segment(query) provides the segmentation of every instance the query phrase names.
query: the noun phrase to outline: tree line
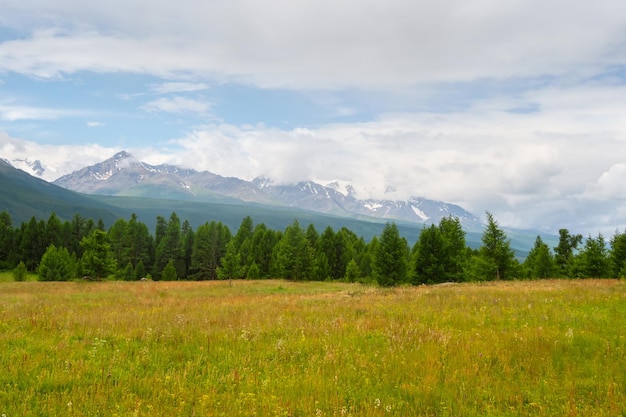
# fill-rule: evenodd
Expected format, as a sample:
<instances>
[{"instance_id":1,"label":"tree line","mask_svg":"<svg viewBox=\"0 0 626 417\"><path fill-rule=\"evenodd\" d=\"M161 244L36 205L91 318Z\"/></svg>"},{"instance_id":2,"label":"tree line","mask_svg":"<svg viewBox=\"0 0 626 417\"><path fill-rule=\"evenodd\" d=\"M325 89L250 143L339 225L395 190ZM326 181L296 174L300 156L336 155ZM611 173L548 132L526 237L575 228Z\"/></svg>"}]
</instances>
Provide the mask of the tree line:
<instances>
[{"instance_id":1,"label":"tree line","mask_svg":"<svg viewBox=\"0 0 626 417\"><path fill-rule=\"evenodd\" d=\"M101 220L95 222L76 214L71 221L62 222L53 212L46 221L34 218L14 228L8 212L0 212L0 269L14 270L15 279L23 279L27 271L36 272L40 280L53 281L80 278L134 280L146 278L157 280L196 280L281 278L295 280L343 280L351 282L376 282L381 286L432 284L450 282L520 279L604 277L626 277L626 233L616 232L607 244L602 234L584 239L581 234L573 235L566 229L559 230L559 244L551 249L539 236L524 262L517 260L505 232L489 212L480 247L472 250L466 243L466 234L458 218L448 217L423 229L412 248L394 223L387 223L380 234L367 242L345 227L335 231L329 226L320 233L312 223L304 229L296 220L282 231L270 229L262 223L255 225L251 217L245 217L234 235L222 222L207 222L194 229L173 212L168 219L158 215L154 233L133 214L129 219L119 219L107 229Z\"/></svg>"}]
</instances>

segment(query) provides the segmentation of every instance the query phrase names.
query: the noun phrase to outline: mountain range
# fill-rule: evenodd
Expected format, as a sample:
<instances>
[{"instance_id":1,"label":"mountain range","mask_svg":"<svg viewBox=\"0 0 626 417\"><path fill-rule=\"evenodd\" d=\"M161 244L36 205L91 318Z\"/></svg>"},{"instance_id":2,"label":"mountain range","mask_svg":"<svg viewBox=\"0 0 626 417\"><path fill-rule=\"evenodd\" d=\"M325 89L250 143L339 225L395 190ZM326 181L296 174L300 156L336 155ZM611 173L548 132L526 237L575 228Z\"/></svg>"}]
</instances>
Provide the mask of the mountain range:
<instances>
[{"instance_id":1,"label":"mountain range","mask_svg":"<svg viewBox=\"0 0 626 417\"><path fill-rule=\"evenodd\" d=\"M349 185L334 183L324 185L309 181L290 185L273 184L269 178L260 177L250 181L168 165L152 165L139 161L127 152L119 152L112 157L92 166L88 166L50 182L40 179L47 166L44 161L26 159L13 161L0 158L0 211L8 211L16 225L32 218L45 219L54 211L62 220L70 220L75 213L94 220L102 218L108 227L118 218L128 218L133 213L153 231L157 216L167 216L174 211L195 228L207 221L220 221L235 231L244 217L251 216L255 223L262 223L273 229L282 230L296 219L305 227L313 223L319 231L329 226L336 230L345 227L368 240L380 234L386 222L391 221L396 223L402 235L413 245L424 225L438 222L440 218L450 215L461 218L469 247L480 247L483 226L477 217L457 205L414 197L406 201L376 200L359 200ZM519 259L525 257L539 234L548 245L555 246L559 237L531 230L504 228Z\"/></svg>"},{"instance_id":2,"label":"mountain range","mask_svg":"<svg viewBox=\"0 0 626 417\"><path fill-rule=\"evenodd\" d=\"M477 217L457 205L415 197L405 201L358 199L350 186L341 186L336 182L324 185L310 181L299 182L295 184L274 184L270 178L260 177L248 181L232 177L225 177L206 171L198 171L170 165L151 165L138 160L127 152L122 151L101 162L60 177L53 184L81 193L111 196L140 197L219 203L229 203L242 202L301 209L330 215L360 219L373 219L405 222L419 225L439 222L441 218L449 216L458 217L466 229L479 229L482 225Z\"/></svg>"}]
</instances>

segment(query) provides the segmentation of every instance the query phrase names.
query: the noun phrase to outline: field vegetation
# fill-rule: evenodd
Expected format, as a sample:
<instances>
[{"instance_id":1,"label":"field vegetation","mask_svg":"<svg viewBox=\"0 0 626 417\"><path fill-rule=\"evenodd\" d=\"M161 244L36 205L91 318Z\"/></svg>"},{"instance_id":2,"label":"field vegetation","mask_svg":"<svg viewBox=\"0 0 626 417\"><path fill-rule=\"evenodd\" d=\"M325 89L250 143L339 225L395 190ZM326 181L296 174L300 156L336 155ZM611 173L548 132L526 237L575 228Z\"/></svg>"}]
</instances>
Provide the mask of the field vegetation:
<instances>
[{"instance_id":1,"label":"field vegetation","mask_svg":"<svg viewBox=\"0 0 626 417\"><path fill-rule=\"evenodd\" d=\"M0 282L0 414L9 417L31 415L106 416L350 416L617 416L626 414L626 282L618 280L562 280L506 281L384 288L354 283L262 280L190 282Z\"/></svg>"}]
</instances>

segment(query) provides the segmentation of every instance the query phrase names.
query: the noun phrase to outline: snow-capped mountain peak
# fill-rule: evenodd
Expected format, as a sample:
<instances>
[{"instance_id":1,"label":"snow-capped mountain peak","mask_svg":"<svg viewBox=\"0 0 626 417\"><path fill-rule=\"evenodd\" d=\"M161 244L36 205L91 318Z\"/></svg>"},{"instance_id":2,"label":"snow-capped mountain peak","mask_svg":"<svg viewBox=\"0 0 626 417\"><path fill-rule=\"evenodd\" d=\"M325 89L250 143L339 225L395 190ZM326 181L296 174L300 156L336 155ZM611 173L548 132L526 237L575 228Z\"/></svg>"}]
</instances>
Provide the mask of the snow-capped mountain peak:
<instances>
[{"instance_id":1,"label":"snow-capped mountain peak","mask_svg":"<svg viewBox=\"0 0 626 417\"><path fill-rule=\"evenodd\" d=\"M415 197L407 200L381 199L359 199L350 183L343 181L331 181L324 184L316 181L304 181L293 184L276 184L268 177L258 177L250 181L234 178L223 177L207 171L201 172L170 165L153 166L140 161L127 152L123 151L104 161L59 178L54 184L76 191L96 194L169 198L206 201L217 198L234 198L242 201L293 207L330 214L351 217L371 217L415 223L435 223L444 217L450 216L457 217L465 224L479 224L479 219L460 207L452 204Z\"/></svg>"}]
</instances>

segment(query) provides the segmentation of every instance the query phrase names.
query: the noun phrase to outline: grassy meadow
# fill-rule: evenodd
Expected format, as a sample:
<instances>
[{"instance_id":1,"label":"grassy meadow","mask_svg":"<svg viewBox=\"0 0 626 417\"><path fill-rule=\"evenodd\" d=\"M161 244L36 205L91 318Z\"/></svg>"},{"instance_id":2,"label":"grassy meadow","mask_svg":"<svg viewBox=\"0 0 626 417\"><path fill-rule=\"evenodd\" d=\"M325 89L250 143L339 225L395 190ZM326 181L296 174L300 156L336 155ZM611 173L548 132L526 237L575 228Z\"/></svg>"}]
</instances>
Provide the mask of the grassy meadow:
<instances>
[{"instance_id":1,"label":"grassy meadow","mask_svg":"<svg viewBox=\"0 0 626 417\"><path fill-rule=\"evenodd\" d=\"M477 416L620 416L626 413L626 283L616 280L543 281L466 284L387 289L355 284L272 281L199 282L0 282L0 415L13 416Z\"/></svg>"}]
</instances>

